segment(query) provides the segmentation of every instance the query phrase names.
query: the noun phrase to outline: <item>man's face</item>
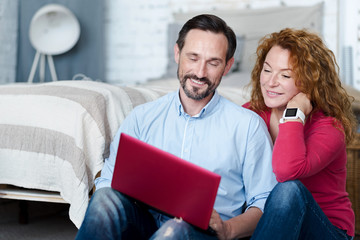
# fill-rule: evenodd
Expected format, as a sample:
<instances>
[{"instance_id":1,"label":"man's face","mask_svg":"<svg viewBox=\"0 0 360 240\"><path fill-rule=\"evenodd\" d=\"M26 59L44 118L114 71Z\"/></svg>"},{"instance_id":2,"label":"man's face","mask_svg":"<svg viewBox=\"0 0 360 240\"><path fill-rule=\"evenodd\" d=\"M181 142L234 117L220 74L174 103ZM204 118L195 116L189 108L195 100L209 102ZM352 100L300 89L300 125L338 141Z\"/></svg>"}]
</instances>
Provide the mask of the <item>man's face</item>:
<instances>
[{"instance_id":1,"label":"man's face","mask_svg":"<svg viewBox=\"0 0 360 240\"><path fill-rule=\"evenodd\" d=\"M187 97L196 100L201 100L207 98L211 98L212 94L220 83L222 76L228 72L234 59L229 60L227 65L226 62L226 55L228 46L228 42L224 34L217 34L209 31L205 31L197 29L194 29L189 31L186 37L184 46L180 53L177 44L175 47L175 60L178 64L178 70L177 74L182 88L179 90L184 92Z\"/></svg>"}]
</instances>

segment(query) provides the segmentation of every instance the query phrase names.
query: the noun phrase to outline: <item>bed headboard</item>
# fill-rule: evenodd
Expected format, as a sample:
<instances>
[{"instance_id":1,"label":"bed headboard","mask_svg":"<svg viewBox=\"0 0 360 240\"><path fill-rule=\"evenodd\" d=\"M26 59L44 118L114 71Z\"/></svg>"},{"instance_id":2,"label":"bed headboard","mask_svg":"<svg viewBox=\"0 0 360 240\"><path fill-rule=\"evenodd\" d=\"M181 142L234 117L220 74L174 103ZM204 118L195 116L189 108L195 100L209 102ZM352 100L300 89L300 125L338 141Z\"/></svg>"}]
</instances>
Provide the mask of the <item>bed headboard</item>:
<instances>
[{"instance_id":1,"label":"bed headboard","mask_svg":"<svg viewBox=\"0 0 360 240\"><path fill-rule=\"evenodd\" d=\"M235 62L234 67L238 66L238 70L248 72L252 70L255 60L255 54L258 42L265 35L282 29L288 27L300 29L305 28L322 35L323 31L323 2L318 4L309 6L291 7L284 6L271 8L257 9L227 10L219 10L199 12L178 13L174 14L174 22L169 25L168 32L168 61L167 76L175 76L177 67L174 61L173 48L179 31L184 23L189 19L196 15L205 13L214 14L224 19L237 35L239 48L235 55Z\"/></svg>"}]
</instances>

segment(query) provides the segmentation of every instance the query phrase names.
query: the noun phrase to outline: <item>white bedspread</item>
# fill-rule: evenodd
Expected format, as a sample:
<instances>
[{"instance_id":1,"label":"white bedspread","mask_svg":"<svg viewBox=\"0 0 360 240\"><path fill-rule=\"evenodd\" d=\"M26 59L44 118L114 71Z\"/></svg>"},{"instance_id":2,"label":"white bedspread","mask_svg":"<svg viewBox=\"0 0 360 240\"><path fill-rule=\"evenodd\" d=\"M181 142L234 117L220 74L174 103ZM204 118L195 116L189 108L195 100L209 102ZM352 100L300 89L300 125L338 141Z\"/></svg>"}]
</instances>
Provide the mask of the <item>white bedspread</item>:
<instances>
[{"instance_id":1,"label":"white bedspread","mask_svg":"<svg viewBox=\"0 0 360 240\"><path fill-rule=\"evenodd\" d=\"M160 91L150 90L143 88L121 87L98 82L86 81L61 81L50 83L29 85L25 84L1 85L0 90L0 184L9 184L26 188L60 192L63 199L70 204L69 217L78 228L81 224L88 204L89 191L93 188L95 175L100 171L103 165L103 160L108 154L109 145L118 128L125 117L136 105L155 99L166 93Z\"/></svg>"}]
</instances>

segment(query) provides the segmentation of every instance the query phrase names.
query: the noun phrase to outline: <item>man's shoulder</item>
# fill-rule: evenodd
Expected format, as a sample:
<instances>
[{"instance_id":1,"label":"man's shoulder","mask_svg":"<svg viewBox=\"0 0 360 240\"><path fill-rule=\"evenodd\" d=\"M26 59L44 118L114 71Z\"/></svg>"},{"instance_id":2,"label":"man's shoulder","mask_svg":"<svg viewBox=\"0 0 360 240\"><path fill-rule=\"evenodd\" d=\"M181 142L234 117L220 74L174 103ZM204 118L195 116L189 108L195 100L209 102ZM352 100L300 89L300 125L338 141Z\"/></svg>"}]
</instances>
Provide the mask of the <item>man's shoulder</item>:
<instances>
[{"instance_id":1,"label":"man's shoulder","mask_svg":"<svg viewBox=\"0 0 360 240\"><path fill-rule=\"evenodd\" d=\"M244 106L244 105L242 106L235 103L223 96L220 96L220 101L223 105L226 110L231 111L235 111L235 113L242 114L246 114L246 115L258 117L258 116L256 113L249 109Z\"/></svg>"},{"instance_id":2,"label":"man's shoulder","mask_svg":"<svg viewBox=\"0 0 360 240\"><path fill-rule=\"evenodd\" d=\"M149 101L145 103L141 104L137 106L131 111L131 115L134 116L142 118L146 117L155 116L163 114L169 110L171 105L173 105L176 100L176 92L172 92L164 95L152 101Z\"/></svg>"},{"instance_id":3,"label":"man's shoulder","mask_svg":"<svg viewBox=\"0 0 360 240\"><path fill-rule=\"evenodd\" d=\"M152 101L147 102L142 104L135 107L135 109L143 109L152 108L155 104L158 108L159 107L163 104L167 105L171 103L176 97L176 91L172 92L170 92Z\"/></svg>"},{"instance_id":4,"label":"man's shoulder","mask_svg":"<svg viewBox=\"0 0 360 240\"><path fill-rule=\"evenodd\" d=\"M220 101L222 105L223 110L222 111L224 115L222 115L228 119L228 121L233 121L238 124L245 125L252 125L256 126L264 123L264 121L258 114L251 110L243 106L237 104L222 96Z\"/></svg>"}]
</instances>

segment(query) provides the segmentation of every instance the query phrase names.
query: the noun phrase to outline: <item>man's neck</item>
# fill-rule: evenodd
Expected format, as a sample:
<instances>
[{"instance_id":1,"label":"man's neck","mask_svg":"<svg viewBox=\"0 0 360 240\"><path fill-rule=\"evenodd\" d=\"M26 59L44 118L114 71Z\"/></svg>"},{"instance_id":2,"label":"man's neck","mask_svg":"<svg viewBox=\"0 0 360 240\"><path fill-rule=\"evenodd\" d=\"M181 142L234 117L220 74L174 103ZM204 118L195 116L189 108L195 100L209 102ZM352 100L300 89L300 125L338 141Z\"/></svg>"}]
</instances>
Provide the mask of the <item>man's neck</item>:
<instances>
[{"instance_id":1,"label":"man's neck","mask_svg":"<svg viewBox=\"0 0 360 240\"><path fill-rule=\"evenodd\" d=\"M188 97L186 95L181 89L180 92L180 100L184 109L185 112L191 116L194 116L200 113L201 110L208 104L211 99L213 95L212 94L201 100L195 100Z\"/></svg>"}]
</instances>

